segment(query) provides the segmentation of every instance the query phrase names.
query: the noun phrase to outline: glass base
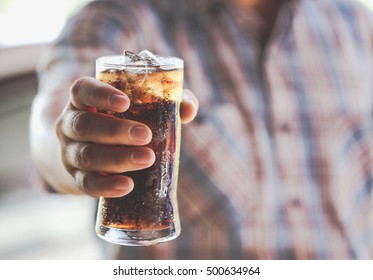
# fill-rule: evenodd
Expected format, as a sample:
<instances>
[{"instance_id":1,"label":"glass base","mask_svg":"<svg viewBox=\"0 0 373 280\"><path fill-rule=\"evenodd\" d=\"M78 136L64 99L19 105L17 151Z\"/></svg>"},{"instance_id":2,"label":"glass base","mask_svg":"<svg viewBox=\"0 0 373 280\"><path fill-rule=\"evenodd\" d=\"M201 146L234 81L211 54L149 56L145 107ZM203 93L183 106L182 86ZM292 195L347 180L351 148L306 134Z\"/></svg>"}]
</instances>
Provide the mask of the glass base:
<instances>
[{"instance_id":1,"label":"glass base","mask_svg":"<svg viewBox=\"0 0 373 280\"><path fill-rule=\"evenodd\" d=\"M158 243L172 240L178 237L181 231L172 227L156 230L130 230L113 228L100 225L96 229L96 233L98 237L109 242L121 245L132 246L146 246L153 245Z\"/></svg>"}]
</instances>

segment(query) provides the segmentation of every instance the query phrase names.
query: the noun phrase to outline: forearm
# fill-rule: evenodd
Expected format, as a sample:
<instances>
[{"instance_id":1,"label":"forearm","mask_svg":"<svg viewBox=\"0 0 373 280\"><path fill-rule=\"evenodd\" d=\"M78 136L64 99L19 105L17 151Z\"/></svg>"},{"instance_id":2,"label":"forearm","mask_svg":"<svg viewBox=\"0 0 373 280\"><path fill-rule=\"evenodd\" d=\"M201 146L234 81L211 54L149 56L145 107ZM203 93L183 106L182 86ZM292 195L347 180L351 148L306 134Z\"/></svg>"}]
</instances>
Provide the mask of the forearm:
<instances>
[{"instance_id":1,"label":"forearm","mask_svg":"<svg viewBox=\"0 0 373 280\"><path fill-rule=\"evenodd\" d=\"M52 50L46 58L39 73L40 77L39 92L33 103L31 115L30 130L30 145L32 158L38 171L43 179L57 192L72 193L77 193L76 183L74 179L64 168L61 152L61 145L56 133L56 121L69 100L70 87L77 78L84 76L94 76L95 68L95 59L101 56L121 52L124 44L131 50L135 45L137 32L129 28L123 29L127 17L123 17L122 13L118 13L119 5L109 2L93 2L80 12L78 17L68 23L58 39ZM102 22L110 22L110 25L101 25Z\"/></svg>"},{"instance_id":2,"label":"forearm","mask_svg":"<svg viewBox=\"0 0 373 280\"><path fill-rule=\"evenodd\" d=\"M39 176L43 179L50 188L57 192L66 193L76 193L75 181L71 175L66 170L63 165L61 157L61 150L60 143L55 132L55 123L58 116L67 102L68 97L69 85L67 84L57 88L51 88L46 92L39 92L33 102L30 121L30 142L31 156Z\"/></svg>"},{"instance_id":3,"label":"forearm","mask_svg":"<svg viewBox=\"0 0 373 280\"><path fill-rule=\"evenodd\" d=\"M61 144L56 133L56 122L70 99L70 89L75 80L82 76L94 76L94 61L96 57L101 55L102 50L96 48L96 52L92 51L88 47L84 51L84 59L73 59L73 57L59 57L57 54L61 53L70 54L70 53L55 45L45 57L45 61L39 66L39 89L36 97L34 98L31 110L29 135L31 156L39 176L43 179L52 190L61 193L78 194L76 182L72 176L68 173L63 164L62 157Z\"/></svg>"}]
</instances>

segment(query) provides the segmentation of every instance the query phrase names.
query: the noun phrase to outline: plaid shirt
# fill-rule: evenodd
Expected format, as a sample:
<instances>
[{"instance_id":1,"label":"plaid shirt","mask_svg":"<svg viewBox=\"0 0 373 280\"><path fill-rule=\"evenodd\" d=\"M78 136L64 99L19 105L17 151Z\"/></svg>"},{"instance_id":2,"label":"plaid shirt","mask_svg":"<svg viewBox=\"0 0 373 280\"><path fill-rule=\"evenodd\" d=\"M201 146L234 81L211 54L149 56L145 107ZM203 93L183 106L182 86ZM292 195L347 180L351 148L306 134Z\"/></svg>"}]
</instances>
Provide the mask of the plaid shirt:
<instances>
[{"instance_id":1,"label":"plaid shirt","mask_svg":"<svg viewBox=\"0 0 373 280\"><path fill-rule=\"evenodd\" d=\"M342 0L295 0L282 8L271 36L264 49L261 44L262 24L259 16L234 6L233 1L213 0L208 1L192 0L109 0L92 2L69 22L56 43L48 59L49 72L42 73L41 86L54 79L62 84L82 75L94 75L94 59L99 56L131 50L137 52L144 48L158 54L181 56L185 61L185 83L199 98L201 105L198 117L193 123L183 126L182 137L182 148L178 195L182 226L182 235L173 241L150 247L126 247L107 244L107 258L153 259L373 259L373 15L354 1Z\"/></svg>"}]
</instances>

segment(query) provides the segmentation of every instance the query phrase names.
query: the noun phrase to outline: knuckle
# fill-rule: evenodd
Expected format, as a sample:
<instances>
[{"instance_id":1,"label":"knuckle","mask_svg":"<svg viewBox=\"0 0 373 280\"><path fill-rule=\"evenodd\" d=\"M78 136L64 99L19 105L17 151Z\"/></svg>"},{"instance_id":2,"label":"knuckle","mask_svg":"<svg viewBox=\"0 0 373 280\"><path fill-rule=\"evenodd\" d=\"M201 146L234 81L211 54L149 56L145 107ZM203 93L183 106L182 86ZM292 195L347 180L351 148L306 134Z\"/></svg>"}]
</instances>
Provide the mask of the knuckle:
<instances>
[{"instance_id":1,"label":"knuckle","mask_svg":"<svg viewBox=\"0 0 373 280\"><path fill-rule=\"evenodd\" d=\"M55 123L55 132L58 138L59 139L61 140L63 133L63 128L62 130L63 125L63 121L61 117L58 117Z\"/></svg>"},{"instance_id":2,"label":"knuckle","mask_svg":"<svg viewBox=\"0 0 373 280\"><path fill-rule=\"evenodd\" d=\"M57 135L60 140L64 138L65 136L66 121L69 115L69 113L68 104L65 108L57 118L54 125L55 125L55 131Z\"/></svg>"},{"instance_id":3,"label":"knuckle","mask_svg":"<svg viewBox=\"0 0 373 280\"><path fill-rule=\"evenodd\" d=\"M77 170L76 169L71 163L68 158L68 156L65 152L65 149L62 148L61 151L62 163L65 169L70 175L74 177Z\"/></svg>"},{"instance_id":4,"label":"knuckle","mask_svg":"<svg viewBox=\"0 0 373 280\"><path fill-rule=\"evenodd\" d=\"M88 122L86 117L87 113L82 111L77 111L72 115L71 122L71 127L74 134L76 136L80 138L84 138L87 134L88 129L87 129L89 122Z\"/></svg>"},{"instance_id":5,"label":"knuckle","mask_svg":"<svg viewBox=\"0 0 373 280\"><path fill-rule=\"evenodd\" d=\"M79 78L75 80L70 89L71 95L75 98L78 94L78 93L82 86L84 82L84 78Z\"/></svg>"},{"instance_id":6,"label":"knuckle","mask_svg":"<svg viewBox=\"0 0 373 280\"><path fill-rule=\"evenodd\" d=\"M88 145L81 145L80 148L78 148L75 154L75 161L78 167L79 167L90 170L89 169L94 165L94 154L91 150L90 146Z\"/></svg>"},{"instance_id":7,"label":"knuckle","mask_svg":"<svg viewBox=\"0 0 373 280\"><path fill-rule=\"evenodd\" d=\"M91 180L89 174L90 173L77 172L75 176L75 182L76 180L78 190L84 193L89 194L91 193Z\"/></svg>"}]
</instances>

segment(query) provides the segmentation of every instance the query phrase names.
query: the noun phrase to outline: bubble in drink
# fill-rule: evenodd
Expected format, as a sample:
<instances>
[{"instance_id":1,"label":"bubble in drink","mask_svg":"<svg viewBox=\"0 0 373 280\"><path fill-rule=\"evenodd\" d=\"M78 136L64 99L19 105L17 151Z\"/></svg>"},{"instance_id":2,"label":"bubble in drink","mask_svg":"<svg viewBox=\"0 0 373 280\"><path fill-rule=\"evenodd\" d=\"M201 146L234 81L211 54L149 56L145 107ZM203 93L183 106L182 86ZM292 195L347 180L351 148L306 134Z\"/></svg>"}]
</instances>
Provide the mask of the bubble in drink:
<instances>
[{"instance_id":1,"label":"bubble in drink","mask_svg":"<svg viewBox=\"0 0 373 280\"><path fill-rule=\"evenodd\" d=\"M180 225L177 204L176 191L179 160L180 134L180 121L179 110L183 85L183 73L182 60L175 58L167 58L157 57L147 51L138 55L130 52L125 53L125 63L113 64L113 60L120 61L119 57L100 58L110 62L102 67L99 58L96 78L119 89L129 96L131 103L130 108L122 113L115 113L100 110L104 113L111 114L117 117L141 122L149 126L153 134L152 140L147 146L154 150L156 157L155 163L150 167L142 170L123 173L123 175L131 177L135 185L131 193L121 198L100 198L100 202L96 230L100 237L115 243L131 245L146 245L175 238L180 234Z\"/></svg>"}]
</instances>

